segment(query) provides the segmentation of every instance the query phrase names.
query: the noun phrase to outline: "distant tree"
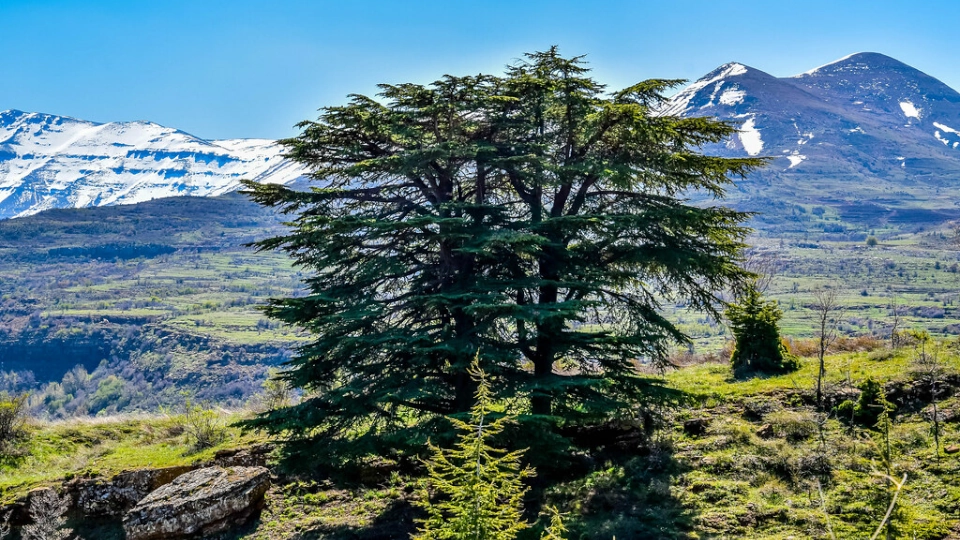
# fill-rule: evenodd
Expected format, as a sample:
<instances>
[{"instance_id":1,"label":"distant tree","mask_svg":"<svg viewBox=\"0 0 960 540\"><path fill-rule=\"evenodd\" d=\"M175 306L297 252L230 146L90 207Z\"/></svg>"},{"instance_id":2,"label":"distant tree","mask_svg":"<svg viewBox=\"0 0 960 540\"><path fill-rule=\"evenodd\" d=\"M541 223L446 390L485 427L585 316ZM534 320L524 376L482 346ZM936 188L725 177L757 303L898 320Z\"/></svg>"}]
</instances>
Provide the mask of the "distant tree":
<instances>
[{"instance_id":1,"label":"distant tree","mask_svg":"<svg viewBox=\"0 0 960 540\"><path fill-rule=\"evenodd\" d=\"M736 301L727 308L726 315L735 339L735 346L731 359L734 371L738 375L782 373L795 370L799 365L796 359L788 353L781 339L778 323L782 316L782 312L775 301L765 301L755 286L749 285Z\"/></svg>"},{"instance_id":2,"label":"distant tree","mask_svg":"<svg viewBox=\"0 0 960 540\"><path fill-rule=\"evenodd\" d=\"M818 409L823 410L823 384L826 373L825 364L825 357L828 349L835 341L839 334L839 313L841 309L837 289L829 289L821 288L814 291L814 300L812 305L817 326L818 356L818 369L816 385L816 401Z\"/></svg>"},{"instance_id":3,"label":"distant tree","mask_svg":"<svg viewBox=\"0 0 960 540\"><path fill-rule=\"evenodd\" d=\"M902 343L902 339L900 327L901 325L901 321L904 311L904 307L900 305L899 300L895 296L891 299L890 308L891 330L890 340L892 349L898 349Z\"/></svg>"},{"instance_id":4,"label":"distant tree","mask_svg":"<svg viewBox=\"0 0 960 540\"><path fill-rule=\"evenodd\" d=\"M910 332L915 344L915 354L911 364L913 374L919 384L930 395L931 423L931 430L934 437L935 449L935 455L940 459L941 436L942 432L941 423L941 415L938 404L938 400L944 393L948 368L941 355L938 347L933 343L929 332L924 330Z\"/></svg>"},{"instance_id":5,"label":"distant tree","mask_svg":"<svg viewBox=\"0 0 960 540\"><path fill-rule=\"evenodd\" d=\"M874 247L878 245L878 241L876 237L872 236L871 236L866 239L866 245L869 247Z\"/></svg>"},{"instance_id":6,"label":"distant tree","mask_svg":"<svg viewBox=\"0 0 960 540\"><path fill-rule=\"evenodd\" d=\"M279 185L246 184L254 200L290 215L289 233L259 242L258 248L283 250L309 271L306 295L271 300L267 315L310 331L315 339L301 348L282 377L311 396L296 405L268 413L245 425L290 435L328 457L339 451L386 451L422 441L439 416L469 412L475 389L467 370L477 349L498 398L521 398L521 421L596 421L637 407L658 383L637 371L637 360L664 358L670 346L688 338L658 311L660 298L674 298L719 317L717 293L748 275L739 265L747 215L720 206L688 204L682 195L696 189L720 198L733 177L746 175L763 160L705 156L698 150L735 133L733 126L705 118L683 118L662 114L663 92L679 81L651 80L609 94L590 75L581 58L565 58L555 50L527 55L501 76L446 77L429 85L381 85L379 99L355 95L347 105L325 108L316 122L302 122L300 136L284 141L292 160L308 167L320 187L298 192Z\"/></svg>"}]
</instances>

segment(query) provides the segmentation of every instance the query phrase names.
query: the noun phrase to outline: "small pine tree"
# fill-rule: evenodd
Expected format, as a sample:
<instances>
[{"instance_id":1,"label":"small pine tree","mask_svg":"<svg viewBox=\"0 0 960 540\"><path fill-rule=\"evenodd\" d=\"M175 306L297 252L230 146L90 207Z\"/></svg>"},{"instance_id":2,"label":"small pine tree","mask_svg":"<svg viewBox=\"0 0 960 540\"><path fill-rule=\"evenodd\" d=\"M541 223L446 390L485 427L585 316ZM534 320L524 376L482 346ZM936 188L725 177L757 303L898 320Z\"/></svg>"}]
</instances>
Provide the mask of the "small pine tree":
<instances>
[{"instance_id":1,"label":"small pine tree","mask_svg":"<svg viewBox=\"0 0 960 540\"><path fill-rule=\"evenodd\" d=\"M491 438L502 432L506 423L512 421L512 417L502 415L490 422L490 415L495 412L487 378L476 358L469 373L477 385L476 402L470 412L470 422L465 422L455 418L450 419L462 436L453 449L442 449L430 444L433 457L425 462L428 472L428 478L418 505L426 511L428 517L420 521L421 529L412 536L413 540L513 540L518 532L528 528L529 524L521 518L523 498L528 489L523 483L524 479L534 475L533 469L520 465L523 451L510 452L492 447L489 442ZM431 500L428 489L433 491L435 500Z\"/></svg>"},{"instance_id":2,"label":"small pine tree","mask_svg":"<svg viewBox=\"0 0 960 540\"><path fill-rule=\"evenodd\" d=\"M751 285L747 287L737 302L730 305L726 311L726 315L735 338L735 347L731 359L734 371L738 375L757 373L781 373L795 370L799 367L796 358L788 353L782 342L778 325L783 313L774 301L765 301L757 288Z\"/></svg>"},{"instance_id":3,"label":"small pine tree","mask_svg":"<svg viewBox=\"0 0 960 540\"><path fill-rule=\"evenodd\" d=\"M854 423L866 426L872 426L876 427L883 417L887 417L894 410L894 406L886 398L885 392L881 383L869 377L857 386L861 391L860 395L856 402L847 399L835 408L839 418L849 419Z\"/></svg>"}]
</instances>

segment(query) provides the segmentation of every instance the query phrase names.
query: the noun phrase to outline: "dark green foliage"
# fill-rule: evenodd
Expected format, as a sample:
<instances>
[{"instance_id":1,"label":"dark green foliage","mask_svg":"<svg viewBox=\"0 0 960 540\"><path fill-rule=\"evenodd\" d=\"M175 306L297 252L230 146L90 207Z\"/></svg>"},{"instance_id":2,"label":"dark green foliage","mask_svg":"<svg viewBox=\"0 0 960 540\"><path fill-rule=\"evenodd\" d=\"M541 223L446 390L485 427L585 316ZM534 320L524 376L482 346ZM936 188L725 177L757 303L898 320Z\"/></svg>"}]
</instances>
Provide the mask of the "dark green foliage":
<instances>
[{"instance_id":1,"label":"dark green foliage","mask_svg":"<svg viewBox=\"0 0 960 540\"><path fill-rule=\"evenodd\" d=\"M329 457L341 447L356 451L423 443L436 415L463 414L471 408L475 389L466 370L478 349L496 399L512 398L523 421L594 421L637 406L657 383L637 373L637 360L660 360L671 345L687 338L659 312L658 297L681 301L714 314L715 292L744 278L738 263L747 215L717 206L687 204L679 195L696 189L719 198L733 176L743 176L763 161L703 156L698 148L733 134L733 127L704 118L679 118L654 113L664 100L662 93L679 81L650 80L607 95L578 58L566 59L553 50L529 55L500 76L445 77L430 85L381 85L380 100L354 95L348 105L324 108L318 121L301 123L302 135L286 141L291 158L309 167L320 186L304 193L273 185L246 184L255 200L290 215L290 233L257 243L258 248L283 250L310 273L305 297L274 299L266 310L270 316L310 330L315 340L301 348L284 377L310 394L301 404L267 414L247 425L318 442Z\"/></svg>"},{"instance_id":2,"label":"dark green foliage","mask_svg":"<svg viewBox=\"0 0 960 540\"><path fill-rule=\"evenodd\" d=\"M736 303L730 305L726 311L726 315L735 338L735 347L731 359L734 371L737 375L785 373L799 368L798 360L787 352L782 342L778 325L782 312L775 301L765 301L757 288L751 285L746 288Z\"/></svg>"},{"instance_id":3,"label":"dark green foliage","mask_svg":"<svg viewBox=\"0 0 960 540\"><path fill-rule=\"evenodd\" d=\"M838 418L867 427L875 427L883 415L887 415L894 410L893 404L887 401L885 392L881 383L872 378L868 378L856 386L862 391L856 401L846 400L837 406L836 410Z\"/></svg>"}]
</instances>

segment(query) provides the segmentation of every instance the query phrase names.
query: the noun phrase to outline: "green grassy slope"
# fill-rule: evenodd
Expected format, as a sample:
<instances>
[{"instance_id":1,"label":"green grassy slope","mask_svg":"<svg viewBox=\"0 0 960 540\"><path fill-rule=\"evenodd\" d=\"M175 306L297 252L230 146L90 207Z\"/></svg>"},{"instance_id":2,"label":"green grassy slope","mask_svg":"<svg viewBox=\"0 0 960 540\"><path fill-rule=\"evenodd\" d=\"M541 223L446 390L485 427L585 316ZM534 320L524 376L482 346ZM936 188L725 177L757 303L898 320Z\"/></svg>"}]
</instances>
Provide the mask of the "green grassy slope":
<instances>
[{"instance_id":1,"label":"green grassy slope","mask_svg":"<svg viewBox=\"0 0 960 540\"><path fill-rule=\"evenodd\" d=\"M666 384L687 394L682 406L664 409L660 428L645 435L636 432L621 443L580 455L571 470L547 472L536 478L527 506L533 521L541 504L556 505L565 515L571 538L736 538L759 539L824 538L867 539L883 519L892 491L884 474L907 479L892 517L893 538L948 539L960 533L960 388L960 358L951 349L936 350L947 374L937 401L942 423L940 451L935 450L931 429L930 395L916 373L916 350L911 348L834 355L827 357L828 400L833 404L858 397L857 385L869 376L882 382L896 407L889 432L889 455L882 430L854 423L834 412L818 413L812 403L815 360L807 358L798 372L777 377L735 380L726 364L701 364L669 373ZM344 482L320 478L281 476L268 495L268 506L258 520L235 534L234 538L407 538L416 514L409 505L419 474L382 464ZM168 418L43 424L34 428L27 456L0 465L0 489L9 497L33 486L80 474L113 474L121 469L189 463L208 455L195 453ZM257 436L232 433L224 448L258 442Z\"/></svg>"}]
</instances>

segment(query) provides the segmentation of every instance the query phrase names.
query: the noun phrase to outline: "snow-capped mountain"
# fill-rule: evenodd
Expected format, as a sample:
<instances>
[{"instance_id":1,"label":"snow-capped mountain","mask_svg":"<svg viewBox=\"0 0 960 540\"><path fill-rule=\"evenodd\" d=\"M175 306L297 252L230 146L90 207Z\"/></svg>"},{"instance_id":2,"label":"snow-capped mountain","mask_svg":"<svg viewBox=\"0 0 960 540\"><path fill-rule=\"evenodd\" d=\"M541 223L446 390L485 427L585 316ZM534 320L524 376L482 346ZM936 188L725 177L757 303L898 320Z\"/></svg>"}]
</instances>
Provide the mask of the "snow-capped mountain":
<instances>
[{"instance_id":1,"label":"snow-capped mountain","mask_svg":"<svg viewBox=\"0 0 960 540\"><path fill-rule=\"evenodd\" d=\"M300 167L282 157L283 147L268 139L204 140L184 132L149 122L125 122L95 123L67 117L9 110L0 112L0 219L27 215L51 208L84 207L134 203L156 198L180 195L213 196L237 190L240 178L270 183L290 183L304 174Z\"/></svg>"},{"instance_id":2,"label":"snow-capped mountain","mask_svg":"<svg viewBox=\"0 0 960 540\"><path fill-rule=\"evenodd\" d=\"M770 165L740 185L741 195L771 194L769 188L797 196L839 201L892 198L893 193L915 197L925 197L922 185L932 196L936 187L960 188L960 94L938 80L892 58L876 53L857 53L796 76L778 78L757 69L737 63L723 65L673 96L662 112L686 116L714 116L732 123L741 132L706 151L729 156L771 156Z\"/></svg>"}]
</instances>

